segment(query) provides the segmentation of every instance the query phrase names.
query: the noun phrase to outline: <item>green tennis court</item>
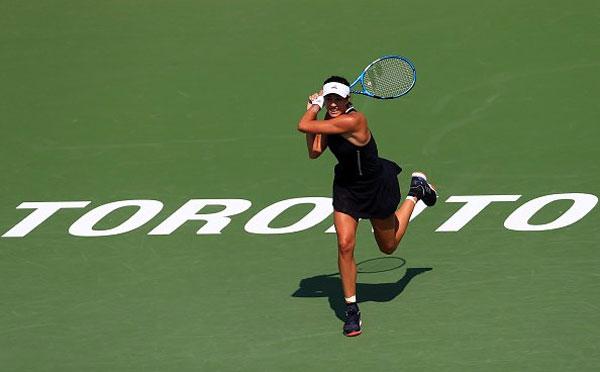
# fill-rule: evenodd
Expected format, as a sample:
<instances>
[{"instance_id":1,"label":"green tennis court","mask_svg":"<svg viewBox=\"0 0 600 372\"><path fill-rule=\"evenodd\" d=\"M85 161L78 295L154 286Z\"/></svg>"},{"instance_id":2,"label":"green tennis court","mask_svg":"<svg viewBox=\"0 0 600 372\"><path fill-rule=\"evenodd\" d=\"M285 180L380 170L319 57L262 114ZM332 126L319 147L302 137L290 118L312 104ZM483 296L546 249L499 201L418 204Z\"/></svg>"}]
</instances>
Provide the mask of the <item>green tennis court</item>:
<instances>
[{"instance_id":1,"label":"green tennis court","mask_svg":"<svg viewBox=\"0 0 600 372\"><path fill-rule=\"evenodd\" d=\"M393 371L597 371L600 367L600 325L599 182L600 7L596 1L477 1L431 2L383 1L85 1L17 2L0 0L0 97L0 369L4 371ZM343 75L351 80L372 60L385 54L401 54L413 60L418 74L416 87L405 97L385 102L357 96L352 102L367 115L382 156L397 161L404 169L399 182L405 195L411 171L424 169L440 190L440 202L416 217L394 258L371 261L385 265L359 276L358 294L364 321L363 335L350 339L341 334L342 297L336 263L336 240L330 216L300 228L297 224L331 196L333 155L308 161L304 136L295 129L308 97L329 74ZM357 262L380 258L368 221L359 226ZM226 220L191 220L168 225L185 204L198 207L191 212L213 216L240 208ZM36 211L62 206L17 237L14 228ZM147 221L123 233L111 234L142 210L152 210ZM92 229L108 236L83 236Z\"/></svg>"}]
</instances>

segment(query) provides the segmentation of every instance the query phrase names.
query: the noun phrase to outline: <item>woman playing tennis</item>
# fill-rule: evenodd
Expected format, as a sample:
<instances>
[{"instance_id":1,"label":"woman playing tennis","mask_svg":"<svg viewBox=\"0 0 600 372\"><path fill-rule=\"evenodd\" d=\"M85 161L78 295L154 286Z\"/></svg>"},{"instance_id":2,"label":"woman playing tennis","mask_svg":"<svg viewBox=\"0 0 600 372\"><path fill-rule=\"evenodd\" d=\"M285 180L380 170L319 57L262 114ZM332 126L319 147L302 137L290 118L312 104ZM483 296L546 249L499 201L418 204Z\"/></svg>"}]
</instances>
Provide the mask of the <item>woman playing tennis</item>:
<instances>
[{"instance_id":1,"label":"woman playing tennis","mask_svg":"<svg viewBox=\"0 0 600 372\"><path fill-rule=\"evenodd\" d=\"M357 111L350 101L350 90L348 81L342 77L332 76L325 81L321 91L310 96L306 111L298 123L298 130L306 134L309 158L314 159L319 157L328 147L339 161L335 167L333 189L334 222L338 244L338 264L345 300L347 305L345 322L342 333L347 336L358 336L361 332L360 313L356 298L356 286L357 272L354 256L357 228L359 219L369 219L373 227L375 239L380 250L386 254L393 254L407 229L410 217L417 202L421 199L427 206L433 206L437 198L436 190L428 183L425 173L417 172L413 173L408 196L397 210L401 198L397 176L402 170L396 163L379 157L376 142L369 128L365 115ZM327 108L324 120L318 120L317 115L323 107Z\"/></svg>"}]
</instances>

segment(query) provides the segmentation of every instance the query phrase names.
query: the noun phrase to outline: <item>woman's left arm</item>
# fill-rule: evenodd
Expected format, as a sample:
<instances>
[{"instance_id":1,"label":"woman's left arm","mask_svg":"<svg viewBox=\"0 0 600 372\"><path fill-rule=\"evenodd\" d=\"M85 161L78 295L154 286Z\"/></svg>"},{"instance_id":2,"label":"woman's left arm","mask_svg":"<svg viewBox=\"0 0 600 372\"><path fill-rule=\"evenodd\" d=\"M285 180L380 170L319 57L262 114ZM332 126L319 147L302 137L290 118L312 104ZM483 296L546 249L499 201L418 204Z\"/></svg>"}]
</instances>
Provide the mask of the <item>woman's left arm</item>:
<instances>
[{"instance_id":1,"label":"woman's left arm","mask_svg":"<svg viewBox=\"0 0 600 372\"><path fill-rule=\"evenodd\" d=\"M299 131L304 133L327 134L337 134L353 132L357 129L359 122L355 116L351 115L343 115L326 120L317 120L317 115L320 109L318 105L312 105L304 114L300 120L297 127Z\"/></svg>"}]
</instances>

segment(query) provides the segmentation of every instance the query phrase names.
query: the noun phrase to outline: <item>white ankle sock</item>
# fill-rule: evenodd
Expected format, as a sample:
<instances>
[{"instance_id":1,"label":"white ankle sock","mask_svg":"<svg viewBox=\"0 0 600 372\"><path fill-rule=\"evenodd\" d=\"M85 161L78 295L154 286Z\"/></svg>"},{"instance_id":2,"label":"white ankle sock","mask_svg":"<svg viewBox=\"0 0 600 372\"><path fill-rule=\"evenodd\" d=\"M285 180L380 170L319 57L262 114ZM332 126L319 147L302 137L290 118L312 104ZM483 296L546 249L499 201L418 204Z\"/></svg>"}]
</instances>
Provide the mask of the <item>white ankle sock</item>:
<instances>
[{"instance_id":1,"label":"white ankle sock","mask_svg":"<svg viewBox=\"0 0 600 372\"><path fill-rule=\"evenodd\" d=\"M356 303L356 297L355 295L350 297L345 297L345 302L348 303Z\"/></svg>"},{"instance_id":2,"label":"white ankle sock","mask_svg":"<svg viewBox=\"0 0 600 372\"><path fill-rule=\"evenodd\" d=\"M418 198L414 196L409 195L409 196L406 197L406 200L410 200L414 202L416 204L418 202Z\"/></svg>"}]
</instances>

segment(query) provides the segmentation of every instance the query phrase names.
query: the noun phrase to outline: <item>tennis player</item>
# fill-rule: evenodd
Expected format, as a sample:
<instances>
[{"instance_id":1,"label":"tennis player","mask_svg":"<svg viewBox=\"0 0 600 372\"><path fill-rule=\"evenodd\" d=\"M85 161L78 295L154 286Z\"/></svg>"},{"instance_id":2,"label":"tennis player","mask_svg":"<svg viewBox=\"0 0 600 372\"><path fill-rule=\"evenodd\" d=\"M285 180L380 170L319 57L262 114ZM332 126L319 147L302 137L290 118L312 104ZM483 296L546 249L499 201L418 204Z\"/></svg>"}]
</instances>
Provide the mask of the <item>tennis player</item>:
<instances>
[{"instance_id":1,"label":"tennis player","mask_svg":"<svg viewBox=\"0 0 600 372\"><path fill-rule=\"evenodd\" d=\"M407 198L398 208L401 198L397 176L402 170L396 163L379 157L376 142L369 128L365 115L355 109L350 101L350 90L348 81L343 77L333 76L325 80L322 90L310 96L306 111L298 123L298 130L306 134L309 159L318 158L328 147L339 161L334 170L333 193L334 221L338 244L338 264L346 305L346 320L342 330L345 336L358 336L361 332L360 310L357 304L356 289L357 270L354 255L357 228L359 219L370 219L374 232L374 236L380 250L386 254L393 254L407 229L410 217L417 202L421 200L428 206L433 206L437 199L436 191L428 182L425 174L421 172L413 173ZM318 113L324 106L326 110L324 120L317 120Z\"/></svg>"}]
</instances>

